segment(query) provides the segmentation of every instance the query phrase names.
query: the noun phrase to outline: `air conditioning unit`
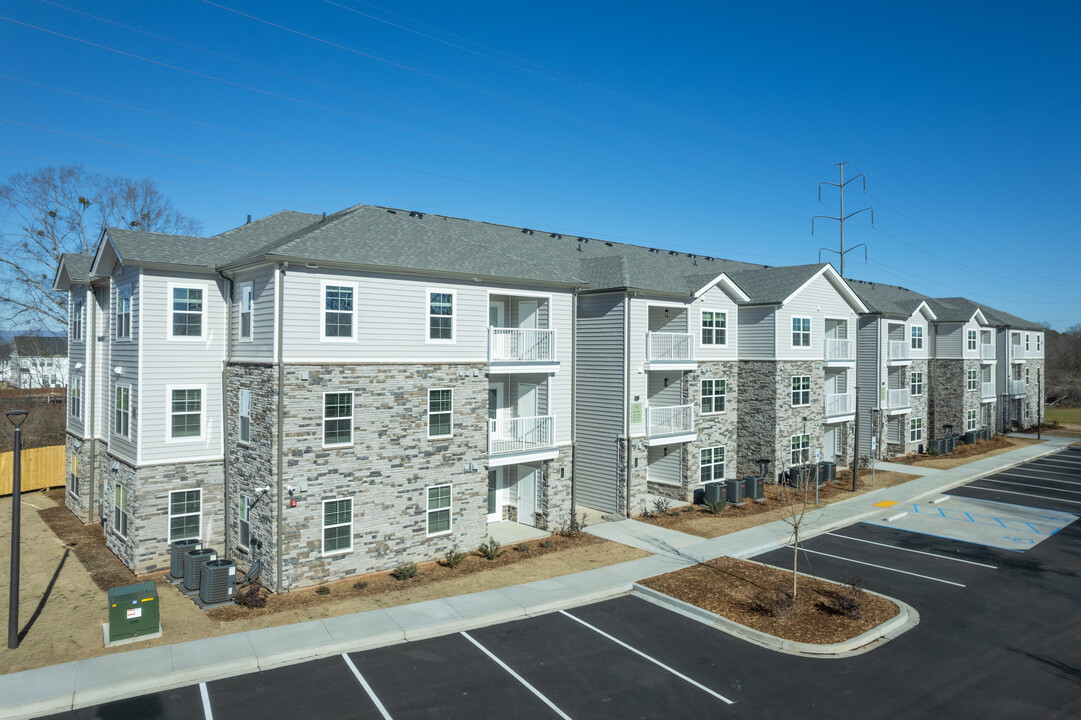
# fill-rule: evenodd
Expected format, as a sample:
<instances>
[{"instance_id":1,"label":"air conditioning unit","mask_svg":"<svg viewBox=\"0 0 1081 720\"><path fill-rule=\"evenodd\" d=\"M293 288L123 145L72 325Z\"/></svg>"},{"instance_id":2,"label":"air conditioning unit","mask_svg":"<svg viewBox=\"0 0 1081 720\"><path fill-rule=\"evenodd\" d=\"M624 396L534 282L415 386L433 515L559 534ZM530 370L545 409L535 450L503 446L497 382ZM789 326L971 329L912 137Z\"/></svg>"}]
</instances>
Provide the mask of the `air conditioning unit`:
<instances>
[{"instance_id":1,"label":"air conditioning unit","mask_svg":"<svg viewBox=\"0 0 1081 720\"><path fill-rule=\"evenodd\" d=\"M707 504L714 505L719 503L723 505L726 502L727 494L726 484L722 481L710 482L704 485L704 499Z\"/></svg>"},{"instance_id":2,"label":"air conditioning unit","mask_svg":"<svg viewBox=\"0 0 1081 720\"><path fill-rule=\"evenodd\" d=\"M749 499L756 500L764 500L764 478L760 476L747 475L743 479L745 483L746 495Z\"/></svg>"},{"instance_id":3,"label":"air conditioning unit","mask_svg":"<svg viewBox=\"0 0 1081 720\"><path fill-rule=\"evenodd\" d=\"M977 431L967 431L963 436L963 442L967 444L974 444L978 436Z\"/></svg>"},{"instance_id":4,"label":"air conditioning unit","mask_svg":"<svg viewBox=\"0 0 1081 720\"><path fill-rule=\"evenodd\" d=\"M206 606L232 602L235 590L236 574L236 568L235 561L228 559L207 561L201 568L201 579L199 591L200 606Z\"/></svg>"},{"instance_id":5,"label":"air conditioning unit","mask_svg":"<svg viewBox=\"0 0 1081 720\"><path fill-rule=\"evenodd\" d=\"M218 558L216 550L208 548L199 548L186 551L184 555L184 579L180 589L186 595L194 595L199 592L200 587L202 566L208 562Z\"/></svg>"},{"instance_id":6,"label":"air conditioning unit","mask_svg":"<svg viewBox=\"0 0 1081 720\"><path fill-rule=\"evenodd\" d=\"M823 461L819 463L820 469L820 484L837 480L836 479L836 462L832 461Z\"/></svg>"},{"instance_id":7,"label":"air conditioning unit","mask_svg":"<svg viewBox=\"0 0 1081 720\"><path fill-rule=\"evenodd\" d=\"M197 539L186 539L172 542L170 548L170 570L169 579L172 584L178 584L184 579L184 556L187 551L200 548L201 546L201 540Z\"/></svg>"},{"instance_id":8,"label":"air conditioning unit","mask_svg":"<svg viewBox=\"0 0 1081 720\"><path fill-rule=\"evenodd\" d=\"M727 502L735 504L740 504L744 502L746 495L746 483L744 479L731 478L726 481L727 489Z\"/></svg>"}]
</instances>

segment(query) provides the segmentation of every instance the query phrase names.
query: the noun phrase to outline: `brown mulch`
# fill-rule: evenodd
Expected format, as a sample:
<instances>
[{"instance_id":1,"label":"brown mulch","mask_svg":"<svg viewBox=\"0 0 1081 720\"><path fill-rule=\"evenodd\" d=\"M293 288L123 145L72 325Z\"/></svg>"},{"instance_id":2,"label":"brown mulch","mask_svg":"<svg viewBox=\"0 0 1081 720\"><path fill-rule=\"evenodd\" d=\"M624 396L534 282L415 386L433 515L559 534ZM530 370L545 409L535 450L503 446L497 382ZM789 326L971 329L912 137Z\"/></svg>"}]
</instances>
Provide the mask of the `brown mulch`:
<instances>
[{"instance_id":1,"label":"brown mulch","mask_svg":"<svg viewBox=\"0 0 1081 720\"><path fill-rule=\"evenodd\" d=\"M959 442L955 451L948 454L937 455L913 453L909 455L899 456L891 459L890 462L902 463L912 465L934 458L944 459L963 458L970 458L986 454L995 450L1011 448L1015 446L1011 438L996 434L990 441L978 440L973 444L963 444Z\"/></svg>"},{"instance_id":2,"label":"brown mulch","mask_svg":"<svg viewBox=\"0 0 1081 720\"><path fill-rule=\"evenodd\" d=\"M832 609L829 603L832 596L847 592L849 587L806 576L799 576L797 594L792 608L782 618L770 615L771 597L779 590L790 595L792 583L791 572L749 561L724 557L644 580L641 584L759 631L788 640L818 644L830 644L851 639L898 615L899 609L893 602L869 593L858 593L859 619L850 618Z\"/></svg>"},{"instance_id":3,"label":"brown mulch","mask_svg":"<svg viewBox=\"0 0 1081 720\"><path fill-rule=\"evenodd\" d=\"M99 589L106 591L114 587L129 585L139 580L106 545L104 536L99 525L85 525L64 506L65 498L65 490L53 490L46 493L58 506L37 511L40 518L66 547L70 548L86 569Z\"/></svg>"}]
</instances>

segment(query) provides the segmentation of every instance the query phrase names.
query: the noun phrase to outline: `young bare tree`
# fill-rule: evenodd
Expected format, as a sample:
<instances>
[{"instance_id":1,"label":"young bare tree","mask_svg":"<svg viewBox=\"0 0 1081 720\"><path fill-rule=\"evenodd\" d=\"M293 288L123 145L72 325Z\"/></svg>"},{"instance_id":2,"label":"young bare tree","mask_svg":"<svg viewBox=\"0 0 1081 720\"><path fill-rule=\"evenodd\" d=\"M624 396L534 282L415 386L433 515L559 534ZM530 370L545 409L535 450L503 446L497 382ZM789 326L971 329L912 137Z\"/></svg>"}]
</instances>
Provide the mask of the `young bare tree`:
<instances>
[{"instance_id":1,"label":"young bare tree","mask_svg":"<svg viewBox=\"0 0 1081 720\"><path fill-rule=\"evenodd\" d=\"M202 231L199 221L182 213L157 188L153 180L104 175L87 171L78 165L60 165L12 174L0 188L0 322L14 323L40 330L54 330L66 325L66 297L51 290L52 280L62 254L90 252L103 226L108 226L193 235Z\"/></svg>"},{"instance_id":2,"label":"young bare tree","mask_svg":"<svg viewBox=\"0 0 1081 720\"><path fill-rule=\"evenodd\" d=\"M801 540L801 529L810 512L815 509L812 490L818 481L815 467L810 465L806 456L808 451L804 448L804 463L793 468L791 483L781 482L779 486L779 494L782 505L782 520L792 528L792 547L793 551L792 568L792 587L791 598L796 599L798 590L798 556Z\"/></svg>"}]
</instances>

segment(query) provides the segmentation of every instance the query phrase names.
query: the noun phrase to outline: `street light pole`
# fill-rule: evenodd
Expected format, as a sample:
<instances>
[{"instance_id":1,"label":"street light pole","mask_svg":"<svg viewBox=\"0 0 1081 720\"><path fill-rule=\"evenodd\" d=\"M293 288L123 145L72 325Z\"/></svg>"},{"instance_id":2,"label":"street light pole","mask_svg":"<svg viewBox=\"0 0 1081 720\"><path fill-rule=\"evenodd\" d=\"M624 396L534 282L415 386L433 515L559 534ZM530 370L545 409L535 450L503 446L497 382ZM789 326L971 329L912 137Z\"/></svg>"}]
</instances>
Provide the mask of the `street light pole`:
<instances>
[{"instance_id":1,"label":"street light pole","mask_svg":"<svg viewBox=\"0 0 1081 720\"><path fill-rule=\"evenodd\" d=\"M26 410L16 410L5 413L8 419L14 426L13 462L12 523L11 536L9 594L8 649L17 649L19 644L18 629L19 580L20 572L20 540L21 478L21 425L28 415Z\"/></svg>"}]
</instances>

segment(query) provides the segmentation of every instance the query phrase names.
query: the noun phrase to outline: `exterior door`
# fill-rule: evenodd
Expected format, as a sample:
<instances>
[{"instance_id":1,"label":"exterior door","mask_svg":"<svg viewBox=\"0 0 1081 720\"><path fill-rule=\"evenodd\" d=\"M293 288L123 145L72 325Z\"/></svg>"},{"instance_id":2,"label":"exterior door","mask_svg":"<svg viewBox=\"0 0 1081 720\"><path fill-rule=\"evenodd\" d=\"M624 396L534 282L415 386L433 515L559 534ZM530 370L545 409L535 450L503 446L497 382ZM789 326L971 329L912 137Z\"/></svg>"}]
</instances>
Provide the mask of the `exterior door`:
<instances>
[{"instance_id":1,"label":"exterior door","mask_svg":"<svg viewBox=\"0 0 1081 720\"><path fill-rule=\"evenodd\" d=\"M538 300L523 299L518 302L518 328L526 331L521 334L521 358L525 360L533 360L537 358L537 346L538 340L537 333L528 331L538 329L539 304Z\"/></svg>"},{"instance_id":2,"label":"exterior door","mask_svg":"<svg viewBox=\"0 0 1081 720\"><path fill-rule=\"evenodd\" d=\"M837 432L837 426L829 426L825 426L822 451L822 461L829 462L835 462L836 458Z\"/></svg>"},{"instance_id":3,"label":"exterior door","mask_svg":"<svg viewBox=\"0 0 1081 720\"><path fill-rule=\"evenodd\" d=\"M487 522L498 522L503 520L503 508L506 504L507 491L504 476L504 467L498 467L489 470L488 477L488 495Z\"/></svg>"},{"instance_id":4,"label":"exterior door","mask_svg":"<svg viewBox=\"0 0 1081 720\"><path fill-rule=\"evenodd\" d=\"M489 437L497 439L505 437L507 428L504 421L506 417L504 383L500 381L494 381L489 383L488 399ZM489 447L489 452L495 452L495 448Z\"/></svg>"},{"instance_id":5,"label":"exterior door","mask_svg":"<svg viewBox=\"0 0 1081 720\"><path fill-rule=\"evenodd\" d=\"M536 468L528 465L518 465L518 523L535 527L536 499L536 488L538 472Z\"/></svg>"},{"instance_id":6,"label":"exterior door","mask_svg":"<svg viewBox=\"0 0 1081 720\"><path fill-rule=\"evenodd\" d=\"M518 439L526 446L536 443L536 429L535 422L524 418L534 418L538 415L537 398L537 385L533 383L523 383L518 384L517 417L522 419L516 423L515 433Z\"/></svg>"},{"instance_id":7,"label":"exterior door","mask_svg":"<svg viewBox=\"0 0 1081 720\"><path fill-rule=\"evenodd\" d=\"M489 328L501 328L505 327L505 313L506 307L504 300L489 300ZM490 359L505 359L507 348L507 335L504 333L493 333L489 330L490 344Z\"/></svg>"}]
</instances>

